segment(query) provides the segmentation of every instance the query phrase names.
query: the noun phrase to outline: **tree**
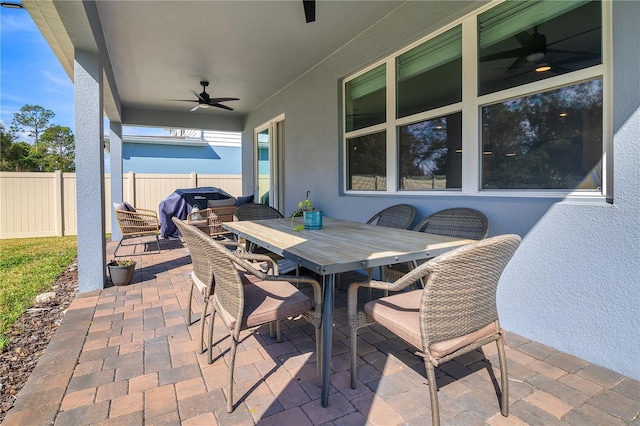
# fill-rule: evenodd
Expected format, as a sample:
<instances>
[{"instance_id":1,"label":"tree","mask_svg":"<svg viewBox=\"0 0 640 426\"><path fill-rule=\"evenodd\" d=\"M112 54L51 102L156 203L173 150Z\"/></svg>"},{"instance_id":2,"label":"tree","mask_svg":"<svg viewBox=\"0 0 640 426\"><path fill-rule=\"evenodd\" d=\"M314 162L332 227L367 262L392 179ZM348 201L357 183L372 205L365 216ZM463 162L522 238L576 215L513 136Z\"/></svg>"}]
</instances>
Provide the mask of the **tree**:
<instances>
[{"instance_id":1,"label":"tree","mask_svg":"<svg viewBox=\"0 0 640 426\"><path fill-rule=\"evenodd\" d=\"M75 157L75 151L74 136L69 127L54 125L46 129L43 133L38 144L41 148L41 152L43 156L43 171L52 171L59 170L65 172L71 172L75 171L75 167L74 163Z\"/></svg>"},{"instance_id":2,"label":"tree","mask_svg":"<svg viewBox=\"0 0 640 426\"><path fill-rule=\"evenodd\" d=\"M34 138L34 144L37 153L38 149L38 145L40 133L49 126L49 121L56 115L50 110L48 110L38 105L29 105L27 104L22 107L19 112L15 113L12 123L12 132L14 133L28 131L28 135Z\"/></svg>"},{"instance_id":3,"label":"tree","mask_svg":"<svg viewBox=\"0 0 640 426\"><path fill-rule=\"evenodd\" d=\"M4 124L0 123L0 170L6 170L13 169L13 165L8 158L10 149L13 144L14 140L13 134L7 131Z\"/></svg>"}]
</instances>

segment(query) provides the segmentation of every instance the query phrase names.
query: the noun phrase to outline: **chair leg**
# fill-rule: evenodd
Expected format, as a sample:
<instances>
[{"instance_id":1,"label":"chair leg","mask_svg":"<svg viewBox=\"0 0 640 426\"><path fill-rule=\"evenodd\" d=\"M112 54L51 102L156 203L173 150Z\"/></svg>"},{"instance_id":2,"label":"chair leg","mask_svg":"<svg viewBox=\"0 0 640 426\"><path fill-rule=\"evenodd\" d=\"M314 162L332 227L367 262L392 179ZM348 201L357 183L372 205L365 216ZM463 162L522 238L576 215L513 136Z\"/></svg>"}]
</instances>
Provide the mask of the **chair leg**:
<instances>
[{"instance_id":1,"label":"chair leg","mask_svg":"<svg viewBox=\"0 0 640 426\"><path fill-rule=\"evenodd\" d=\"M192 323L192 299L193 297L194 283L192 279L189 291L189 297L187 307L187 324L189 327Z\"/></svg>"},{"instance_id":2,"label":"chair leg","mask_svg":"<svg viewBox=\"0 0 640 426\"><path fill-rule=\"evenodd\" d=\"M159 254L161 251L160 247L159 238L158 234L155 235L158 251Z\"/></svg>"},{"instance_id":3,"label":"chair leg","mask_svg":"<svg viewBox=\"0 0 640 426\"><path fill-rule=\"evenodd\" d=\"M232 346L230 350L230 358L228 370L228 375L227 388L228 392L227 399L227 412L229 413L233 412L233 377L235 361L236 352L238 343L236 338L234 337L232 342Z\"/></svg>"},{"instance_id":4,"label":"chair leg","mask_svg":"<svg viewBox=\"0 0 640 426\"><path fill-rule=\"evenodd\" d=\"M276 320L269 323L269 334L271 338L276 338L277 343L281 343L282 339L281 334L281 324L280 320Z\"/></svg>"},{"instance_id":5,"label":"chair leg","mask_svg":"<svg viewBox=\"0 0 640 426\"><path fill-rule=\"evenodd\" d=\"M123 241L123 239L121 239L118 244L115 250L114 251L114 257L118 257L117 254L117 252L121 245Z\"/></svg>"},{"instance_id":6,"label":"chair leg","mask_svg":"<svg viewBox=\"0 0 640 426\"><path fill-rule=\"evenodd\" d=\"M208 344L209 350L206 352L208 353L207 358L208 364L212 364L213 362L213 354L212 356L213 350L212 351L213 341L213 333L216 311L215 306L212 302L212 304L211 311L212 309L211 318L209 323Z\"/></svg>"},{"instance_id":7,"label":"chair leg","mask_svg":"<svg viewBox=\"0 0 640 426\"><path fill-rule=\"evenodd\" d=\"M437 386L435 374L435 368L428 359L424 359L426 370L429 389L431 405L432 417L432 426L440 426L439 411L437 392Z\"/></svg>"},{"instance_id":8,"label":"chair leg","mask_svg":"<svg viewBox=\"0 0 640 426\"><path fill-rule=\"evenodd\" d=\"M496 341L498 349L499 360L500 364L501 378L501 414L505 417L509 417L509 393L508 376L506 356L505 355L504 340L502 336Z\"/></svg>"},{"instance_id":9,"label":"chair leg","mask_svg":"<svg viewBox=\"0 0 640 426\"><path fill-rule=\"evenodd\" d=\"M351 349L351 388L356 390L357 385L356 380L357 370L357 333L358 329L351 329L350 343Z\"/></svg>"},{"instance_id":10,"label":"chair leg","mask_svg":"<svg viewBox=\"0 0 640 426\"><path fill-rule=\"evenodd\" d=\"M211 338L208 339L208 344L205 348L205 319L206 319L209 301L207 297L203 302L203 307L200 322L201 322L200 327L200 335L199 339L200 343L199 353L201 354L208 350L211 352L210 348L212 343ZM210 321L213 322L213 317Z\"/></svg>"}]
</instances>

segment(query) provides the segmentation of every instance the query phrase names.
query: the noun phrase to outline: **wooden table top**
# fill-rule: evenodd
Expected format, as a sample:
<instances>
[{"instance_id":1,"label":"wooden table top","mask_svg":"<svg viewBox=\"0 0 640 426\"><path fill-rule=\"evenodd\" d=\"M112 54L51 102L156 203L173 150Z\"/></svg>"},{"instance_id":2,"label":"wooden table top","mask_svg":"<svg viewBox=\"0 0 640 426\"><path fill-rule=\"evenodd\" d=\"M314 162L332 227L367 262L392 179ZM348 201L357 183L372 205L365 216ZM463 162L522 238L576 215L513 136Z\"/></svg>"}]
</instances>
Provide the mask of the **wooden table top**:
<instances>
[{"instance_id":1,"label":"wooden table top","mask_svg":"<svg viewBox=\"0 0 640 426\"><path fill-rule=\"evenodd\" d=\"M300 265L323 275L338 273L396 263L433 257L457 247L474 242L474 240L456 238L379 226L330 218L324 216L322 229L293 231L290 218L248 221L228 222L221 224L224 228ZM296 224L300 224L302 218L296 218Z\"/></svg>"}]
</instances>

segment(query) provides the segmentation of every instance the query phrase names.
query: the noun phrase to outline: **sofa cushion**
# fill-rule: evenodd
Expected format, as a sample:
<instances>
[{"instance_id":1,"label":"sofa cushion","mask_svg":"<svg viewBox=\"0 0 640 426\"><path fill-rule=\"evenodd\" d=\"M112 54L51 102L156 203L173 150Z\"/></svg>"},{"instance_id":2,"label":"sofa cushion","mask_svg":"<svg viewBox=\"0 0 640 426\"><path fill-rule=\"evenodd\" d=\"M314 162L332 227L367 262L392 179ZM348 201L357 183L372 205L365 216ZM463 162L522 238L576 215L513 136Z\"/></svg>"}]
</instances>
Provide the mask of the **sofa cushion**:
<instances>
[{"instance_id":1,"label":"sofa cushion","mask_svg":"<svg viewBox=\"0 0 640 426\"><path fill-rule=\"evenodd\" d=\"M235 206L236 204L236 199L235 197L231 197L226 199L210 200L207 201L207 208L215 208L220 207Z\"/></svg>"}]
</instances>

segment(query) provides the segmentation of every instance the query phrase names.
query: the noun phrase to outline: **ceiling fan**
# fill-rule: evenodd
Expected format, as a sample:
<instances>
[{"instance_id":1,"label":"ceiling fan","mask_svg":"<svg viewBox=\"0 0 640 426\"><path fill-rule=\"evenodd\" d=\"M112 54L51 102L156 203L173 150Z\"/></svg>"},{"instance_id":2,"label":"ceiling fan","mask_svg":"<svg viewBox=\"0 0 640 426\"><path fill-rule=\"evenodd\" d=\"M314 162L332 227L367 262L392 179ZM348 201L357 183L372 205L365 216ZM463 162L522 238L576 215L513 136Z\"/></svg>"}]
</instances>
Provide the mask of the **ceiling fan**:
<instances>
[{"instance_id":1,"label":"ceiling fan","mask_svg":"<svg viewBox=\"0 0 640 426\"><path fill-rule=\"evenodd\" d=\"M548 53L561 53L585 56L593 55L592 53L584 51L561 50L550 47L570 39L587 33L599 29L599 27L587 30L556 41L552 43L547 43L547 37L543 34L538 32L538 27L535 26L531 35L526 31L518 33L514 37L521 46L521 47L479 57L481 61L493 61L503 59L516 58L506 69L506 73L512 73L516 70L524 67L528 64L538 64L548 56Z\"/></svg>"},{"instance_id":2,"label":"ceiling fan","mask_svg":"<svg viewBox=\"0 0 640 426\"><path fill-rule=\"evenodd\" d=\"M226 97L213 98L206 92L206 88L210 83L206 81L201 81L200 83L203 87L203 91L200 93L195 92L197 91L191 90L191 91L198 99L182 100L177 101L192 102L198 102L198 105L197 105L189 111L195 111L200 108L207 108L210 106L219 108L231 111L234 109L226 105L219 103L222 102L238 100L238 98Z\"/></svg>"}]
</instances>

